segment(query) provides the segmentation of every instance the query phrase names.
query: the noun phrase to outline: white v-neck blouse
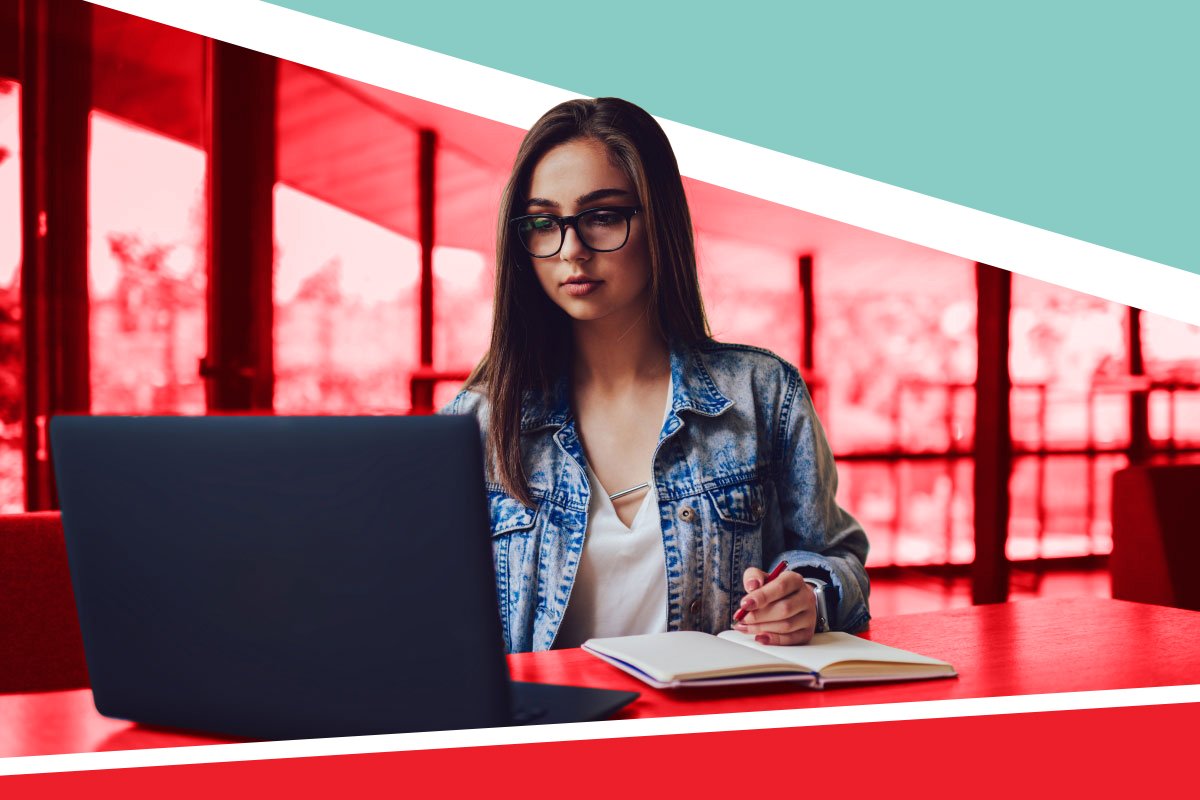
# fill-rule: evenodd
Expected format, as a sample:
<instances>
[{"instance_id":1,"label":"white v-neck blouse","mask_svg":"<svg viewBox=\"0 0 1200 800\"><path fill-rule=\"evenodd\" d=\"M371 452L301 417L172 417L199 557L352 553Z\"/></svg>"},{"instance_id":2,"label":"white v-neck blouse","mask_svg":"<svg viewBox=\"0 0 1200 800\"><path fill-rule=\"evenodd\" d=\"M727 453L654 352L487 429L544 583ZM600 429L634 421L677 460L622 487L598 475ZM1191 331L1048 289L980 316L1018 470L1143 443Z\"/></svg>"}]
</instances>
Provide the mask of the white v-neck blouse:
<instances>
[{"instance_id":1,"label":"white v-neck blouse","mask_svg":"<svg viewBox=\"0 0 1200 800\"><path fill-rule=\"evenodd\" d=\"M626 527L619 518L607 491L589 466L586 470L590 489L590 498L584 548L562 622L554 646L558 648L577 647L590 638L665 632L667 628L667 582L659 507L653 484L649 487L630 526ZM670 394L669 390L665 414L670 407Z\"/></svg>"}]
</instances>

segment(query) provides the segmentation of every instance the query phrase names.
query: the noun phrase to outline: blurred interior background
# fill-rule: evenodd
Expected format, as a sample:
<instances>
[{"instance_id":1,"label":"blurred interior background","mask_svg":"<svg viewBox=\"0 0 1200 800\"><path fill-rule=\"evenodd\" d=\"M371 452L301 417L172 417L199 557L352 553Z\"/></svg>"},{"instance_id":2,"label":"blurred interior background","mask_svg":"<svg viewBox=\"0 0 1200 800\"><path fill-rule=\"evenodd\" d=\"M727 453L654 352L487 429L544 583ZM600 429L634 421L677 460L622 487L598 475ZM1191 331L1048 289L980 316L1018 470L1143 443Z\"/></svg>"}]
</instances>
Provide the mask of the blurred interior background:
<instances>
[{"instance_id":1,"label":"blurred interior background","mask_svg":"<svg viewBox=\"0 0 1200 800\"><path fill-rule=\"evenodd\" d=\"M45 421L55 412L187 414L245 411L297 414L426 413L451 398L489 339L497 200L523 131L82 2L39 4L0 0L0 511L12 513L56 507L45 441ZM841 503L859 518L870 535L876 616L1037 594L1108 594L1112 474L1132 463L1182 463L1200 456L1200 329L805 213L688 179L706 304L715 338L764 346L802 367L839 462ZM993 510L987 541L1005 555L980 573L980 492ZM56 16L39 29L20 14L22 6ZM1001 434L981 451L976 426Z\"/></svg>"}]
</instances>

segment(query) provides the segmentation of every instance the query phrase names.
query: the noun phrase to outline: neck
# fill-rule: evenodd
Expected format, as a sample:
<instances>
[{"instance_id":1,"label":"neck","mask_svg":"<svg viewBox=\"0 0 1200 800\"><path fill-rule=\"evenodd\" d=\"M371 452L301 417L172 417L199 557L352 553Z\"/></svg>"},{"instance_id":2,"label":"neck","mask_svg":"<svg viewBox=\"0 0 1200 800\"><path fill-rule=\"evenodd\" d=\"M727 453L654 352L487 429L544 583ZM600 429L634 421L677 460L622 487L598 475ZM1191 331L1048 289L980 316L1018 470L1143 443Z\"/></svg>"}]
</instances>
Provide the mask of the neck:
<instances>
[{"instance_id":1,"label":"neck","mask_svg":"<svg viewBox=\"0 0 1200 800\"><path fill-rule=\"evenodd\" d=\"M609 319L577 321L573 324L574 344L573 379L575 386L585 386L604 394L620 392L638 385L655 381L670 373L669 349L651 321L650 314L646 309L633 319Z\"/></svg>"}]
</instances>

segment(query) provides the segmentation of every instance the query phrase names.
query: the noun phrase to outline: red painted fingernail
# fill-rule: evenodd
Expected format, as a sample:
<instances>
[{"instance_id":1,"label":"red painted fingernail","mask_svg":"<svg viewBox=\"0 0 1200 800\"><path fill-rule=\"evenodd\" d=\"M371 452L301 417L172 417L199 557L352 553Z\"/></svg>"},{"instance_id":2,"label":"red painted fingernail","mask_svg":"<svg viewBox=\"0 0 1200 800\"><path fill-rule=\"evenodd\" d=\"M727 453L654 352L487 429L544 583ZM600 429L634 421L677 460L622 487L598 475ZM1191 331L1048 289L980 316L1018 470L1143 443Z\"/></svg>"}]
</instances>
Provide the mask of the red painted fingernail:
<instances>
[{"instance_id":1,"label":"red painted fingernail","mask_svg":"<svg viewBox=\"0 0 1200 800\"><path fill-rule=\"evenodd\" d=\"M741 607L747 611L751 611L756 609L757 605L754 599L746 595L741 602Z\"/></svg>"},{"instance_id":2,"label":"red painted fingernail","mask_svg":"<svg viewBox=\"0 0 1200 800\"><path fill-rule=\"evenodd\" d=\"M747 591L753 591L761 587L761 582L758 578L753 578L748 581L747 586Z\"/></svg>"},{"instance_id":3,"label":"red painted fingernail","mask_svg":"<svg viewBox=\"0 0 1200 800\"><path fill-rule=\"evenodd\" d=\"M766 645L770 643L770 637L765 634L760 634L755 636L755 642Z\"/></svg>"}]
</instances>

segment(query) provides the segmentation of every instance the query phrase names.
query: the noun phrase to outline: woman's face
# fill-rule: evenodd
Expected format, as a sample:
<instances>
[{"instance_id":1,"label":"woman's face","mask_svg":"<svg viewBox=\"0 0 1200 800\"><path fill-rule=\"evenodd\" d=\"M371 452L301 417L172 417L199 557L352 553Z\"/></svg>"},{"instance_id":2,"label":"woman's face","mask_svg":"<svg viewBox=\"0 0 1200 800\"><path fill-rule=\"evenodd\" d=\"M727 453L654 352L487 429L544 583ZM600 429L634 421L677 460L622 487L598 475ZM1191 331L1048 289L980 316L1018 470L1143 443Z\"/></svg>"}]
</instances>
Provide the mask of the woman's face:
<instances>
[{"instance_id":1,"label":"woman's face","mask_svg":"<svg viewBox=\"0 0 1200 800\"><path fill-rule=\"evenodd\" d=\"M630 219L628 239L622 248L609 252L595 252L584 246L573 226L567 228L560 253L547 258L530 258L545 293L576 322L610 319L615 322L635 320L646 309L650 272L650 261L642 215L635 215ZM604 206L638 206L639 202L634 186L622 170L611 164L604 146L591 138L567 142L548 151L533 169L526 208L517 208L516 215L546 212L561 217Z\"/></svg>"}]
</instances>

